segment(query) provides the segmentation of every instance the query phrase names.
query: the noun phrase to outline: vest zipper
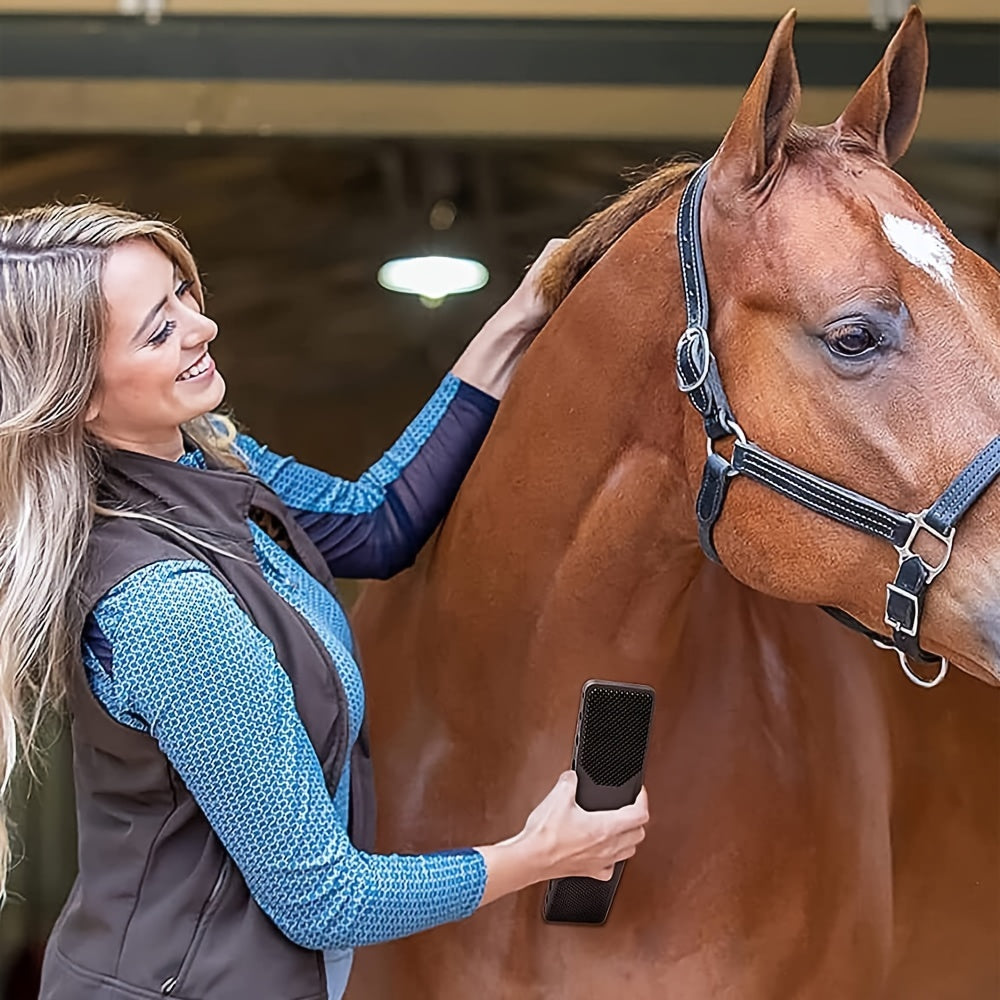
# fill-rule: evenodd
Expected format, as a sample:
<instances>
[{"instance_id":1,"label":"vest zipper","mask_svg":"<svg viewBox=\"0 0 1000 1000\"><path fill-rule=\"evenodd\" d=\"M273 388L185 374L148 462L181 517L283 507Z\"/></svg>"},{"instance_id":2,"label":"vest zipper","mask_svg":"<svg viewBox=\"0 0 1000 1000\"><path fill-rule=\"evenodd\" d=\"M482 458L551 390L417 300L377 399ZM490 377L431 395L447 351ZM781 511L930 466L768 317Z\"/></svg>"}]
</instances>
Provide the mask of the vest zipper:
<instances>
[{"instance_id":1,"label":"vest zipper","mask_svg":"<svg viewBox=\"0 0 1000 1000\"><path fill-rule=\"evenodd\" d=\"M163 996L172 994L199 938L199 932L210 911L212 904L220 893L228 871L230 860L228 854L224 861L210 893L201 911L190 942L179 964L177 973L171 976L161 984L160 991Z\"/></svg>"}]
</instances>

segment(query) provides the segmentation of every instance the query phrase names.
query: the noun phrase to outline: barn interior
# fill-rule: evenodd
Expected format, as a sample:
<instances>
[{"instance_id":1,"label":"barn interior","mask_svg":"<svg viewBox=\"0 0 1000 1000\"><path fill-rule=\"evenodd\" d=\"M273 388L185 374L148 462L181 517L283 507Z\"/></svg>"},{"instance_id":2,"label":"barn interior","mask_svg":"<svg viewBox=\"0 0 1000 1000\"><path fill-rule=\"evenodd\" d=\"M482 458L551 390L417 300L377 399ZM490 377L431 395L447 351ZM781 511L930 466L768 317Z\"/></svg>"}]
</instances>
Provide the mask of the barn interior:
<instances>
[{"instance_id":1,"label":"barn interior","mask_svg":"<svg viewBox=\"0 0 1000 1000\"><path fill-rule=\"evenodd\" d=\"M354 476L376 460L432 391L470 337L511 292L548 238L563 235L649 169L676 155L709 156L726 129L788 0L26 0L0 0L0 209L5 212L50 201L100 200L177 222L193 248L220 331L215 354L228 386L227 404L243 427L275 450L344 476ZM994 0L923 0L931 47L929 86L917 139L898 167L963 242L1000 266L1000 12ZM0 916L0 999L35 997L39 954L75 874L73 779L64 723L52 722L37 782L18 776L14 867L8 903ZM892 0L800 0L797 51L804 91L802 121L832 121L875 63L905 6ZM387 290L376 277L389 259L423 254L448 255L481 261L490 277L480 290L433 298Z\"/></svg>"}]
</instances>

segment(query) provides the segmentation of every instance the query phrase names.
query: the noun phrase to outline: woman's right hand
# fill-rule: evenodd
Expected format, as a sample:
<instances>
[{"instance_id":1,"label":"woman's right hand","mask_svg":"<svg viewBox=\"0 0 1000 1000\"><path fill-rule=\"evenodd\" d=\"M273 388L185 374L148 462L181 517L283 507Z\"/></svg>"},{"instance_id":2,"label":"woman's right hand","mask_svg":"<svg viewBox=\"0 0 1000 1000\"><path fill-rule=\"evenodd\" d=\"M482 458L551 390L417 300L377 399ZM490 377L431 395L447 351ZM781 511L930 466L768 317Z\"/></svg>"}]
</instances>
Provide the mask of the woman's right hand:
<instances>
[{"instance_id":1,"label":"woman's right hand","mask_svg":"<svg viewBox=\"0 0 1000 1000\"><path fill-rule=\"evenodd\" d=\"M554 787L529 816L521 832L509 840L479 849L486 862L488 877L481 906L533 883L566 876L584 876L605 880L612 878L615 863L633 856L637 846L644 838L649 815L645 787L640 792L635 803L613 810L588 812L580 808L575 801L577 778L575 772L567 771L562 774Z\"/></svg>"}]
</instances>

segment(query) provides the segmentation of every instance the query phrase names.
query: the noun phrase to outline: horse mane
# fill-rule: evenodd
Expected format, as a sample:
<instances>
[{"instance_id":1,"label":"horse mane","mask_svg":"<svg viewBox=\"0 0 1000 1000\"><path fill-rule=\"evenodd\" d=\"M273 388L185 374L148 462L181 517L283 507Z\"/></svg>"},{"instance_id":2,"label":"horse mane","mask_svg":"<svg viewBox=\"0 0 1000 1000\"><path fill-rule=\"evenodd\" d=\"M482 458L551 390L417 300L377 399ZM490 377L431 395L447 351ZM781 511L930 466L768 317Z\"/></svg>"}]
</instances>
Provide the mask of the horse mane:
<instances>
[{"instance_id":1,"label":"horse mane","mask_svg":"<svg viewBox=\"0 0 1000 1000\"><path fill-rule=\"evenodd\" d=\"M604 208L594 213L572 231L568 240L553 254L540 275L537 287L548 307L554 311L575 285L625 231L643 216L676 191L699 166L699 162L689 157L679 157L670 160L634 185ZM815 153L840 153L873 155L869 146L840 135L838 130L827 127L816 127L793 123L785 142L785 154L793 159L804 159Z\"/></svg>"},{"instance_id":2,"label":"horse mane","mask_svg":"<svg viewBox=\"0 0 1000 1000\"><path fill-rule=\"evenodd\" d=\"M539 277L538 289L548 307L553 310L568 294L575 285L629 227L673 193L698 168L698 163L687 159L676 159L668 162L634 185L610 204L593 214L574 229L566 243L553 253Z\"/></svg>"}]
</instances>

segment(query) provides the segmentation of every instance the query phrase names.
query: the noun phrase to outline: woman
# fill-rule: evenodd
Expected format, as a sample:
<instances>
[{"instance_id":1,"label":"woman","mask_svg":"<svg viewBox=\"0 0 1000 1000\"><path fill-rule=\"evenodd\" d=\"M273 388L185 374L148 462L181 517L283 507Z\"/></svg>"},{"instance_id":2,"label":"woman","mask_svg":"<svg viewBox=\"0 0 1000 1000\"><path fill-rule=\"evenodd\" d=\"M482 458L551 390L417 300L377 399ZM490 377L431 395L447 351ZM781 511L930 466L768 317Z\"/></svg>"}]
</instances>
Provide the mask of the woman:
<instances>
[{"instance_id":1,"label":"woman","mask_svg":"<svg viewBox=\"0 0 1000 1000\"><path fill-rule=\"evenodd\" d=\"M547 316L532 287L539 265L471 343L422 411L386 455L354 483L336 478L273 454L214 412L226 389L208 350L218 328L205 314L196 266L180 234L167 224L96 204L42 207L0 219L0 748L6 789L16 757L29 751L39 714L65 689L72 710L80 873L48 945L41 996L47 1000L174 996L195 1000L325 1000L343 995L353 947L403 936L455 919L534 882L570 874L609 878L614 863L633 854L647 819L645 799L615 812L586 814L575 805L573 774L564 774L515 837L492 845L413 856L372 854L374 809L363 689L346 620L334 596L332 576L388 576L407 565L444 515L486 432L518 358ZM0 824L3 875L9 862L5 827Z\"/></svg>"}]
</instances>

